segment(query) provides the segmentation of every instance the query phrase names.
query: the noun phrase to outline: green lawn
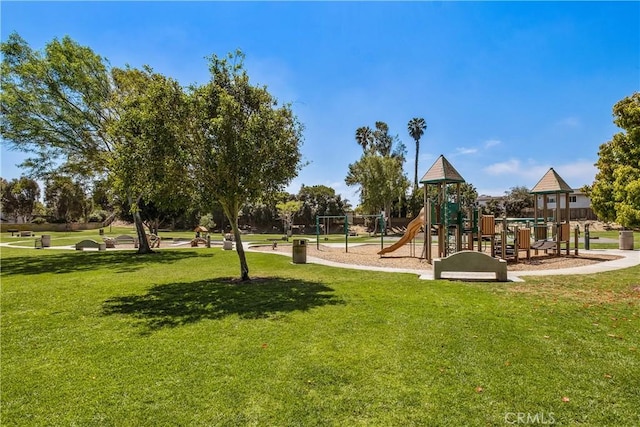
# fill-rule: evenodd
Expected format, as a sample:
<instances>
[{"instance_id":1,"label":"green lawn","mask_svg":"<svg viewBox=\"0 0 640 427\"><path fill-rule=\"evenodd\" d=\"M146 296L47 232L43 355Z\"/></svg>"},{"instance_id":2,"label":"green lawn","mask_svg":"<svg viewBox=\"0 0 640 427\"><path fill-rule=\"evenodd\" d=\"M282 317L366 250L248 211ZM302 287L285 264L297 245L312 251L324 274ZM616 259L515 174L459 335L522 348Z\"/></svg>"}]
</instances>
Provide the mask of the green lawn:
<instances>
[{"instance_id":1,"label":"green lawn","mask_svg":"<svg viewBox=\"0 0 640 427\"><path fill-rule=\"evenodd\" d=\"M46 234L51 235L51 245L56 246L72 245L84 239L91 239L102 242L102 237L97 230L86 230L84 231L54 232L38 232L37 235ZM600 231L590 233L591 238L596 237L590 241L590 249L618 249L618 231ZM243 242L260 243L270 243L274 241L282 242L283 233L271 233L269 234L246 234L242 235ZM164 242L161 247L167 247L175 239L192 239L196 234L192 231L164 231L159 233ZM34 238L20 238L16 236L12 237L10 232L0 233L1 242L9 242L13 246L34 247ZM135 228L131 227L104 227L104 237L116 237L123 234L136 236ZM380 243L380 236L371 236L367 234L356 236L348 236L348 244L365 243ZM320 243L345 243L345 235L338 234L320 235ZM302 238L315 242L316 238L315 234L309 235L293 235L289 240L290 244L293 239ZM383 241L385 246L393 243L400 236L384 236ZM634 232L634 248L640 248L640 232ZM211 233L212 242L221 242L224 236L219 233ZM579 248L584 250L584 234L582 233L579 240ZM615 243L600 241L601 238L616 239ZM417 238L416 243L421 244L423 239ZM573 236L570 244L573 248Z\"/></svg>"},{"instance_id":2,"label":"green lawn","mask_svg":"<svg viewBox=\"0 0 640 427\"><path fill-rule=\"evenodd\" d=\"M103 241L103 237L116 237L120 235L125 235L136 236L135 228L124 226L118 227L106 227L104 230L104 236L100 235L98 229L92 230L57 232L36 232L38 237L44 234L51 235L51 246L65 246L72 245L84 239L92 239L100 242ZM242 234L242 242L261 243L270 243L273 241L283 242L283 233L272 233L268 234ZM161 242L161 248L171 244L172 240L185 239L193 239L196 234L192 231L164 231L159 234L164 243ZM11 236L11 232L0 233L0 240L13 246L26 247L34 247L34 237L25 237ZM380 243L380 236L376 237L370 237L366 235L359 236L349 236L348 243L369 242ZM332 234L327 236L321 235L320 242L340 243L345 241L345 235ZM291 243L295 239L308 239L315 242L316 238L315 234L309 235L294 235L287 240ZM221 242L225 236L220 233L211 233L211 238L212 242Z\"/></svg>"},{"instance_id":3,"label":"green lawn","mask_svg":"<svg viewBox=\"0 0 640 427\"><path fill-rule=\"evenodd\" d=\"M602 426L638 426L640 417L640 267L590 276L530 278L526 283L473 283L418 280L417 276L337 269L316 265L293 265L286 256L248 253L253 282L237 283L239 270L236 252L217 250L166 249L144 257L128 251L86 252L2 248L1 293L1 425L156 426L196 425L335 426L366 425L466 426L511 425L519 414L559 425Z\"/></svg>"}]
</instances>

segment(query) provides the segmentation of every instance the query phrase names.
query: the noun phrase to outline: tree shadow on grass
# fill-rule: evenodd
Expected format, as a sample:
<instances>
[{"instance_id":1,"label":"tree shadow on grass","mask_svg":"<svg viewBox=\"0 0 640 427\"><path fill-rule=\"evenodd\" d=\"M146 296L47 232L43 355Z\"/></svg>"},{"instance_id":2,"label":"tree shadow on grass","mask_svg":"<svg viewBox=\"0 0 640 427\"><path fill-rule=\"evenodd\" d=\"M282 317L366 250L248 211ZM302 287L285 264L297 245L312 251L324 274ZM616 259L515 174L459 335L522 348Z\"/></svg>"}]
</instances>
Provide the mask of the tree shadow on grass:
<instances>
[{"instance_id":1,"label":"tree shadow on grass","mask_svg":"<svg viewBox=\"0 0 640 427\"><path fill-rule=\"evenodd\" d=\"M212 252L202 253L185 250L176 250L174 251L159 251L149 254L140 254L130 251L117 251L109 252L87 251L67 252L34 256L22 256L3 258L2 263L1 276L16 275L35 275L45 273L54 273L59 274L89 271L106 268L116 273L135 271L150 265L172 263L186 258L201 257L212 258Z\"/></svg>"},{"instance_id":2,"label":"tree shadow on grass","mask_svg":"<svg viewBox=\"0 0 640 427\"><path fill-rule=\"evenodd\" d=\"M219 278L194 282L165 284L152 287L146 294L115 297L105 301L102 312L106 315L128 315L141 320L152 331L167 327L174 327L192 323L207 319L220 319L230 315L236 315L244 319L256 319L273 317L279 314L297 311L306 311L319 306L343 304L343 300L333 295L333 289L321 283L289 278L269 277L240 282L231 278Z\"/></svg>"}]
</instances>

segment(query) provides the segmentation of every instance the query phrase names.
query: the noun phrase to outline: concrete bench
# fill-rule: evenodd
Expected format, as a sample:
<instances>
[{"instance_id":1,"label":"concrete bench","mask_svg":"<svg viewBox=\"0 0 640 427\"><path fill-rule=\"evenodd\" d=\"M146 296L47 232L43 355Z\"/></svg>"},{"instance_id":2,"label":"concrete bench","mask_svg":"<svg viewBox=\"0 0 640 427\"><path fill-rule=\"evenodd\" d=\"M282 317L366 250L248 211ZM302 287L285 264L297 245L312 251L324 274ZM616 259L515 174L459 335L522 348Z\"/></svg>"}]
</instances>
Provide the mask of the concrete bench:
<instances>
[{"instance_id":1,"label":"concrete bench","mask_svg":"<svg viewBox=\"0 0 640 427\"><path fill-rule=\"evenodd\" d=\"M441 259L435 259L433 263L434 279L442 279L442 272L465 273L495 273L495 279L498 281L507 281L507 264L506 260L493 258L487 254L481 252L469 251L462 251Z\"/></svg>"},{"instance_id":2,"label":"concrete bench","mask_svg":"<svg viewBox=\"0 0 640 427\"><path fill-rule=\"evenodd\" d=\"M32 231L20 231L19 235L21 236L19 237L32 237Z\"/></svg>"},{"instance_id":3,"label":"concrete bench","mask_svg":"<svg viewBox=\"0 0 640 427\"><path fill-rule=\"evenodd\" d=\"M120 235L115 238L116 242L116 244L133 244L137 249L138 245L138 238L136 237L131 236L127 235Z\"/></svg>"},{"instance_id":4,"label":"concrete bench","mask_svg":"<svg viewBox=\"0 0 640 427\"><path fill-rule=\"evenodd\" d=\"M106 243L100 243L93 240L90 240L86 239L88 240L83 240L75 245L75 249L78 250L82 250L90 248L93 249L97 249L100 251L105 251L106 249Z\"/></svg>"}]
</instances>

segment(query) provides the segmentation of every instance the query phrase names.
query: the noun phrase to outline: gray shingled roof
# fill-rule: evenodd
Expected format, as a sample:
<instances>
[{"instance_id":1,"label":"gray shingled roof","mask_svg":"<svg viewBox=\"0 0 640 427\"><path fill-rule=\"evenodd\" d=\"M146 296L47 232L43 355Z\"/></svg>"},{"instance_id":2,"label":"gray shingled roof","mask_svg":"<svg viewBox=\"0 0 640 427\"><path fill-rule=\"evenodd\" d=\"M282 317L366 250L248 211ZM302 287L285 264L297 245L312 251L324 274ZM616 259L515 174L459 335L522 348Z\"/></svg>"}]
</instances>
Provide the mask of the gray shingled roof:
<instances>
[{"instance_id":1,"label":"gray shingled roof","mask_svg":"<svg viewBox=\"0 0 640 427\"><path fill-rule=\"evenodd\" d=\"M431 167L421 179L419 183L448 183L465 182L464 179L444 156L441 154Z\"/></svg>"},{"instance_id":2,"label":"gray shingled roof","mask_svg":"<svg viewBox=\"0 0 640 427\"><path fill-rule=\"evenodd\" d=\"M547 172L534 187L531 191L532 194L564 193L572 193L573 189L563 180L553 168L550 168Z\"/></svg>"}]
</instances>

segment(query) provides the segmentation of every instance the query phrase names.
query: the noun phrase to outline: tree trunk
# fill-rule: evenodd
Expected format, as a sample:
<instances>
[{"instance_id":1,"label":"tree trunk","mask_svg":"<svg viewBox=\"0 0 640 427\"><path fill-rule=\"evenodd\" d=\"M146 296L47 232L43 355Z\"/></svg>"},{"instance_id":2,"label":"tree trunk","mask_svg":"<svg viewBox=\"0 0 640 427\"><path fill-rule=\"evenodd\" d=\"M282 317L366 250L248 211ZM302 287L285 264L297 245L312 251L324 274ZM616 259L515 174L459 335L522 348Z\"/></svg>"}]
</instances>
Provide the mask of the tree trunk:
<instances>
[{"instance_id":1,"label":"tree trunk","mask_svg":"<svg viewBox=\"0 0 640 427\"><path fill-rule=\"evenodd\" d=\"M139 244L138 245L138 254L142 254L155 253L150 247L147 239L145 230L144 225L139 212L137 209L137 200L135 203L136 209L133 213L134 224L135 224ZM133 201L130 197L129 202L133 207Z\"/></svg>"},{"instance_id":2,"label":"tree trunk","mask_svg":"<svg viewBox=\"0 0 640 427\"><path fill-rule=\"evenodd\" d=\"M419 146L419 139L415 139L416 145L415 165L414 176L414 194L418 187L418 166Z\"/></svg>"},{"instance_id":3,"label":"tree trunk","mask_svg":"<svg viewBox=\"0 0 640 427\"><path fill-rule=\"evenodd\" d=\"M240 275L241 281L250 281L249 270L241 238L241 234L237 224L239 207L235 206L230 209L226 203L222 203L225 214L231 225L236 245L236 249L240 263Z\"/></svg>"},{"instance_id":4,"label":"tree trunk","mask_svg":"<svg viewBox=\"0 0 640 427\"><path fill-rule=\"evenodd\" d=\"M385 214L386 212L387 214L388 221L385 221L385 228L383 231L386 236L387 234L387 230L391 228L391 221L392 215L391 208L391 204L390 202L386 208Z\"/></svg>"},{"instance_id":5,"label":"tree trunk","mask_svg":"<svg viewBox=\"0 0 640 427\"><path fill-rule=\"evenodd\" d=\"M240 261L241 273L241 280L246 281L250 280L249 273L248 265L246 259L246 257L242 243L240 230L237 225L237 221L232 222L232 227L234 235L234 239L236 242L236 249Z\"/></svg>"}]
</instances>

